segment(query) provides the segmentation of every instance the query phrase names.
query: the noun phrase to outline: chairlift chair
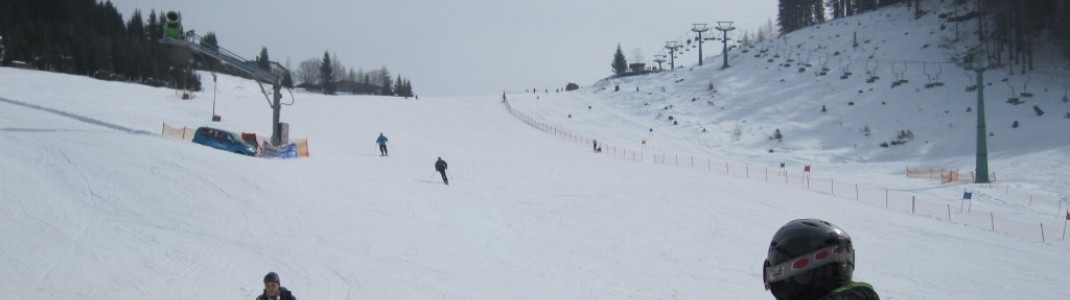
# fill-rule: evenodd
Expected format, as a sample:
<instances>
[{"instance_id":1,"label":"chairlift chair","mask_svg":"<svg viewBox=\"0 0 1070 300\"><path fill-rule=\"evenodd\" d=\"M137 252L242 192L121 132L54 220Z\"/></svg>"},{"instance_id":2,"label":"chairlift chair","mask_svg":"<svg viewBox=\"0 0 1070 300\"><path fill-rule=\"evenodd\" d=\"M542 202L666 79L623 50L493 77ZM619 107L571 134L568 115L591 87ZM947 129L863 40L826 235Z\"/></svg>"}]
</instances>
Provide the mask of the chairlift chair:
<instances>
[{"instance_id":1,"label":"chairlift chair","mask_svg":"<svg viewBox=\"0 0 1070 300\"><path fill-rule=\"evenodd\" d=\"M841 59L840 66L840 68L842 72L841 78L839 79L844 80L848 78L853 74L850 70L851 62L852 61L848 60ZM846 60L846 64L842 63Z\"/></svg>"},{"instance_id":2,"label":"chairlift chair","mask_svg":"<svg viewBox=\"0 0 1070 300\"><path fill-rule=\"evenodd\" d=\"M1017 88L1011 84L1009 80L1004 80L1004 81L1011 91L1010 95L1008 98L1007 103L1009 103L1015 105L1023 104L1024 102L1018 96L1017 92Z\"/></svg>"},{"instance_id":3,"label":"chairlift chair","mask_svg":"<svg viewBox=\"0 0 1070 300\"><path fill-rule=\"evenodd\" d=\"M873 60L874 59L869 59L866 64L867 75L871 76L865 81L868 83L873 83L881 78L876 74L879 69L879 61Z\"/></svg>"},{"instance_id":4,"label":"chairlift chair","mask_svg":"<svg viewBox=\"0 0 1070 300\"><path fill-rule=\"evenodd\" d=\"M970 74L969 70L964 70L965 76L971 84L965 88L965 92L971 93L976 91L978 89L978 85L974 80L973 76Z\"/></svg>"},{"instance_id":5,"label":"chairlift chair","mask_svg":"<svg viewBox=\"0 0 1070 300\"><path fill-rule=\"evenodd\" d=\"M893 62L892 65L892 70L893 74L896 78L896 80L892 82L891 87L894 88L901 85L910 82L904 78L907 71L908 67L906 62L899 63ZM901 69L896 68L897 65L902 65Z\"/></svg>"},{"instance_id":6,"label":"chairlift chair","mask_svg":"<svg viewBox=\"0 0 1070 300\"><path fill-rule=\"evenodd\" d=\"M1030 92L1028 92L1028 86L1032 79L1031 76L1026 76L1026 81L1023 85L1022 93L1020 95L1021 97L1026 98L1031 98L1035 95L1034 94Z\"/></svg>"},{"instance_id":7,"label":"chairlift chair","mask_svg":"<svg viewBox=\"0 0 1070 300\"><path fill-rule=\"evenodd\" d=\"M925 84L925 88L930 88L943 86L945 84L939 81L940 74L942 73L942 68L941 64L937 63L935 71L930 71L930 68L928 67L928 63L923 63L923 71L926 75L928 79L928 83Z\"/></svg>"}]
</instances>

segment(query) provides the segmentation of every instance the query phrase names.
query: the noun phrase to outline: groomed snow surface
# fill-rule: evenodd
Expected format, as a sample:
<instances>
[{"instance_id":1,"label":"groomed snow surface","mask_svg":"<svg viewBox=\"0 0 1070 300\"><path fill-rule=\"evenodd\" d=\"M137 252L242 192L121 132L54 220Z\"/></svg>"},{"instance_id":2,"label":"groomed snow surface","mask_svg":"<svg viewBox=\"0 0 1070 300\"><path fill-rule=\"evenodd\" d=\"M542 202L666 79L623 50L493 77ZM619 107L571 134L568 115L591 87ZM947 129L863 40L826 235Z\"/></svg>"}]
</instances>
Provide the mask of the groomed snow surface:
<instances>
[{"instance_id":1,"label":"groomed snow surface","mask_svg":"<svg viewBox=\"0 0 1070 300\"><path fill-rule=\"evenodd\" d=\"M951 80L943 94L912 86L891 91L885 79L874 92L856 92L866 83L829 78L815 84L814 74L781 69L750 53L733 56L737 65L723 72L718 66L688 67L652 76L610 80L571 93L510 91L508 107L498 94L462 98L330 96L294 91L294 104L281 109L293 137L308 138L311 157L284 161L246 157L159 135L163 124L180 127L211 126L233 131L270 135L271 111L255 82L222 75L216 85L202 72L205 91L184 102L172 90L0 67L0 287L5 299L251 299L260 293L262 275L274 270L299 299L772 299L762 287L761 267L771 235L784 223L798 218L821 218L837 224L851 234L857 250L855 279L873 284L883 299L1068 299L1070 244L1061 238L1068 148L1057 99L1048 103L1052 114L1016 132L999 122L991 143L991 166L1002 177L993 184L942 184L937 180L905 178L906 167L972 169L972 115L962 112L976 96L962 91L966 76ZM885 205L884 193L917 198L923 207L949 207L952 220ZM883 148L876 145L908 127L920 137L901 147ZM814 166L810 188L798 176L786 183L775 174L781 161L793 177L806 165ZM990 115L997 120L1017 119L1017 107L996 100ZM449 161L450 186L444 185L432 168L437 156ZM983 217L960 212L962 191L975 192L972 209ZM390 156L380 158L374 141L380 132L390 138ZM850 100L868 104L825 103L838 112L821 114L818 107L828 99ZM900 100L895 106L881 107L871 94ZM867 124L881 135L868 139L856 130ZM784 130L784 142L768 140L775 127ZM602 153L591 152L590 137L604 144ZM985 227L987 215L1000 222L995 232ZM876 193L854 196L853 183ZM213 98L222 122L211 122ZM956 111L940 120L945 104ZM718 85L716 96L707 92L710 81ZM671 126L666 116L674 114L681 125ZM827 28L823 36L848 33ZM920 105L937 112L914 113Z\"/></svg>"}]
</instances>

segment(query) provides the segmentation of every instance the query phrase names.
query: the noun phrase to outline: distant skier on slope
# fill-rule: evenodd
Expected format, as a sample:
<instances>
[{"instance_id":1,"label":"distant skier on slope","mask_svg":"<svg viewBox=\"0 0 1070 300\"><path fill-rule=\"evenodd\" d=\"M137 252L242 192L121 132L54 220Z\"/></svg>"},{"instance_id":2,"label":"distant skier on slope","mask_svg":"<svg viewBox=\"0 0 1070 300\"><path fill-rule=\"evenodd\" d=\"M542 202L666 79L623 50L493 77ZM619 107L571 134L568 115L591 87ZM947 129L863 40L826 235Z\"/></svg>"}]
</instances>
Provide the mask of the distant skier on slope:
<instances>
[{"instance_id":1,"label":"distant skier on slope","mask_svg":"<svg viewBox=\"0 0 1070 300\"><path fill-rule=\"evenodd\" d=\"M296 300L296 298L289 290L284 287L281 287L279 277L275 272L269 272L263 279L265 287L263 294L257 297L256 300Z\"/></svg>"},{"instance_id":2,"label":"distant skier on slope","mask_svg":"<svg viewBox=\"0 0 1070 300\"><path fill-rule=\"evenodd\" d=\"M852 281L855 255L850 236L840 228L826 221L815 219L799 219L787 223L776 232L770 244L767 257L763 266L763 280L766 288L779 300L880 300L870 284Z\"/></svg>"},{"instance_id":3,"label":"distant skier on slope","mask_svg":"<svg viewBox=\"0 0 1070 300\"><path fill-rule=\"evenodd\" d=\"M388 141L388 138L384 136L381 132L379 136L375 142L379 145L379 149L381 153L381 156L388 156L387 146L386 145Z\"/></svg>"},{"instance_id":4,"label":"distant skier on slope","mask_svg":"<svg viewBox=\"0 0 1070 300\"><path fill-rule=\"evenodd\" d=\"M440 173L443 180L446 185L448 185L448 178L446 174L447 164L441 157L438 157L438 158L435 164L435 170Z\"/></svg>"}]
</instances>

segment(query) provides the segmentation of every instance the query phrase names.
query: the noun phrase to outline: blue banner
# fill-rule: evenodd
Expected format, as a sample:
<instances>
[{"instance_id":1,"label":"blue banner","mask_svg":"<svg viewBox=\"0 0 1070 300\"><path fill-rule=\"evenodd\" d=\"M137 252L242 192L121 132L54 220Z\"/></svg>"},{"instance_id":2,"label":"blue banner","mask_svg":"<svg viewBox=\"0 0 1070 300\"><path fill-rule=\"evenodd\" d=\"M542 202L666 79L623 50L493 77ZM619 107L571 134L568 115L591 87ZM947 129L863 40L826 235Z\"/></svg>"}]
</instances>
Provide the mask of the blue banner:
<instances>
[{"instance_id":1,"label":"blue banner","mask_svg":"<svg viewBox=\"0 0 1070 300\"><path fill-rule=\"evenodd\" d=\"M278 147L274 147L270 146L267 142L264 142L261 147L262 151L262 157L269 158L298 158L298 149L297 145L293 143Z\"/></svg>"}]
</instances>

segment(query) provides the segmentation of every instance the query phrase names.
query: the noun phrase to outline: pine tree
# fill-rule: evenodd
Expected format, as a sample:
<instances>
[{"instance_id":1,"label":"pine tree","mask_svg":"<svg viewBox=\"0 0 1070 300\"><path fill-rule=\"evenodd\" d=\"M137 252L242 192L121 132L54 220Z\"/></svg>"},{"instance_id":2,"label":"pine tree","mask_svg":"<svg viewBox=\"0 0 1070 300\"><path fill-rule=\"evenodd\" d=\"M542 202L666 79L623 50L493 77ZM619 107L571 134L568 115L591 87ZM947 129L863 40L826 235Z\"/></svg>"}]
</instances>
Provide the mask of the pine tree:
<instances>
[{"instance_id":1,"label":"pine tree","mask_svg":"<svg viewBox=\"0 0 1070 300\"><path fill-rule=\"evenodd\" d=\"M403 82L403 88L402 90L403 94L402 95L406 97L413 97L414 95L412 88L411 81L407 79L406 78Z\"/></svg>"},{"instance_id":2,"label":"pine tree","mask_svg":"<svg viewBox=\"0 0 1070 300\"><path fill-rule=\"evenodd\" d=\"M622 76L626 74L628 69L627 62L621 48L619 43L614 56L613 61L611 65L613 71L616 76Z\"/></svg>"},{"instance_id":3,"label":"pine tree","mask_svg":"<svg viewBox=\"0 0 1070 300\"><path fill-rule=\"evenodd\" d=\"M336 91L336 85L334 73L332 66L330 55L326 50L323 59L320 65L320 83L323 89L324 94L329 95L334 95Z\"/></svg>"},{"instance_id":4,"label":"pine tree","mask_svg":"<svg viewBox=\"0 0 1070 300\"><path fill-rule=\"evenodd\" d=\"M139 10L135 10L134 14L132 16L127 25L127 30L128 34L134 36L140 40L145 40L146 31L143 20L141 14Z\"/></svg>"},{"instance_id":5,"label":"pine tree","mask_svg":"<svg viewBox=\"0 0 1070 300\"><path fill-rule=\"evenodd\" d=\"M343 80L345 75L347 72L346 68L340 59L338 57L336 53L331 56L332 71L335 73L334 79L336 83L337 82Z\"/></svg>"},{"instance_id":6,"label":"pine tree","mask_svg":"<svg viewBox=\"0 0 1070 300\"><path fill-rule=\"evenodd\" d=\"M215 71L219 70L220 63L218 59L206 55L200 54L196 54L199 61L204 64L204 68L210 71ZM203 46L208 48L217 49L219 48L219 46L216 34L213 32L209 32L201 38L200 43Z\"/></svg>"},{"instance_id":7,"label":"pine tree","mask_svg":"<svg viewBox=\"0 0 1070 300\"><path fill-rule=\"evenodd\" d=\"M1064 56L1070 57L1070 2L1064 1L1057 5L1056 12L1053 19L1055 23L1053 27L1053 32L1056 33L1052 35L1062 47Z\"/></svg>"},{"instance_id":8,"label":"pine tree","mask_svg":"<svg viewBox=\"0 0 1070 300\"><path fill-rule=\"evenodd\" d=\"M379 76L378 80L379 86L382 86L383 95L394 95L394 90L392 86L392 77L390 73L384 65L379 71Z\"/></svg>"},{"instance_id":9,"label":"pine tree","mask_svg":"<svg viewBox=\"0 0 1070 300\"><path fill-rule=\"evenodd\" d=\"M291 89L294 87L294 82L291 74L288 69L284 72L282 82L282 86L286 88Z\"/></svg>"},{"instance_id":10,"label":"pine tree","mask_svg":"<svg viewBox=\"0 0 1070 300\"><path fill-rule=\"evenodd\" d=\"M270 70L271 68L271 63L269 58L268 51L266 47L262 47L260 54L257 59L257 65L262 69L266 70Z\"/></svg>"},{"instance_id":11,"label":"pine tree","mask_svg":"<svg viewBox=\"0 0 1070 300\"><path fill-rule=\"evenodd\" d=\"M146 28L145 27L147 37L150 41L161 38L163 36L161 23L158 22L157 16L155 10L152 10L148 19L148 24Z\"/></svg>"}]
</instances>

